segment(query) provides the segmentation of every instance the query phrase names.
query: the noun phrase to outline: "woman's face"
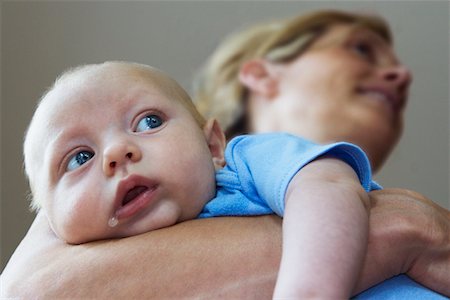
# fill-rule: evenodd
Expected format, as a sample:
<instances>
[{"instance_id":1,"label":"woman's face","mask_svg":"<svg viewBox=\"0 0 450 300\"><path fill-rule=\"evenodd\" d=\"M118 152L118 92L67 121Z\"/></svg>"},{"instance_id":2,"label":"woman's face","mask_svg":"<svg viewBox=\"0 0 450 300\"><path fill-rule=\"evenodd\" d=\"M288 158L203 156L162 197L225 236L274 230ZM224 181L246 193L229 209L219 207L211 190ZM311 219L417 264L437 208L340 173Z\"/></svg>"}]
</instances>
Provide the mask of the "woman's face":
<instances>
[{"instance_id":1,"label":"woman's face","mask_svg":"<svg viewBox=\"0 0 450 300\"><path fill-rule=\"evenodd\" d=\"M277 131L287 131L321 143L342 140L357 144L365 150L371 160L374 170L380 166L400 137L403 123L403 113L407 98L411 75L408 69L399 63L390 45L376 33L364 28L347 25L336 25L313 44L309 50L290 63L275 66L276 93L271 102L271 118L278 121L273 123ZM255 130L259 125L255 124Z\"/></svg>"}]
</instances>

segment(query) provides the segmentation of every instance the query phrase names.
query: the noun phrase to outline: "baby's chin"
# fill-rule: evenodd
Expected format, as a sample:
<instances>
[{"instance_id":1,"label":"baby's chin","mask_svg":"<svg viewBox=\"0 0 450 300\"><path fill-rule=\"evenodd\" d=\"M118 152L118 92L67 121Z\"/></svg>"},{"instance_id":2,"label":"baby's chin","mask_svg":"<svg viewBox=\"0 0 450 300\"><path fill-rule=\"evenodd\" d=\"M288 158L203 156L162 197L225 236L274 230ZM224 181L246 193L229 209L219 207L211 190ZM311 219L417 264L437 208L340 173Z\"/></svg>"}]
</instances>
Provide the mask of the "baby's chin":
<instances>
[{"instance_id":1,"label":"baby's chin","mask_svg":"<svg viewBox=\"0 0 450 300\"><path fill-rule=\"evenodd\" d=\"M107 230L106 227L107 225L105 223L105 230L98 230L94 231L92 226L72 225L74 226L63 226L53 225L50 221L50 225L54 233L62 240L71 245L78 245L101 240L110 239L115 237L114 233Z\"/></svg>"}]
</instances>

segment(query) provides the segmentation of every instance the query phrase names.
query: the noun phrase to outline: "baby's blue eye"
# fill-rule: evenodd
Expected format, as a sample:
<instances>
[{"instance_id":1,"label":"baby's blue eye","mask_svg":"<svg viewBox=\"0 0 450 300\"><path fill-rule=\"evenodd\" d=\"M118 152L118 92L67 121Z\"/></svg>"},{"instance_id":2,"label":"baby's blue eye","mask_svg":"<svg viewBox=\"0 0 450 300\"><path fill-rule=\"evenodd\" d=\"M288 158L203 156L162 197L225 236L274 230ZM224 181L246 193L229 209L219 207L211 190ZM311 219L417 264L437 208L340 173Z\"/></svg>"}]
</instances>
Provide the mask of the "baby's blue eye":
<instances>
[{"instance_id":1,"label":"baby's blue eye","mask_svg":"<svg viewBox=\"0 0 450 300\"><path fill-rule=\"evenodd\" d=\"M67 165L66 170L69 171L75 170L88 161L94 156L94 153L93 153L89 151L80 151L71 157Z\"/></svg>"},{"instance_id":2,"label":"baby's blue eye","mask_svg":"<svg viewBox=\"0 0 450 300\"><path fill-rule=\"evenodd\" d=\"M148 115L144 117L138 122L136 129L136 132L141 132L150 130L158 127L162 125L163 123L163 121L159 116L155 115Z\"/></svg>"}]
</instances>

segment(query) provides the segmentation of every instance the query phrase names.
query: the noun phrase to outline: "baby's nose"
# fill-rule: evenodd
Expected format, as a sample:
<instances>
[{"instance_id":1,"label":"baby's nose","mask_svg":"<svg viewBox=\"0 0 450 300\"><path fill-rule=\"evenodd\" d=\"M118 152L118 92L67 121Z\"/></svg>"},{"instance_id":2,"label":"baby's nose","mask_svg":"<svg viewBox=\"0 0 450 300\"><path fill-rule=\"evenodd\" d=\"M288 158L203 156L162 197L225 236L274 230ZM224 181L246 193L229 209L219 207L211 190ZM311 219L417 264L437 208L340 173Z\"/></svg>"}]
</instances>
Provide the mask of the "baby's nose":
<instances>
[{"instance_id":1,"label":"baby's nose","mask_svg":"<svg viewBox=\"0 0 450 300\"><path fill-rule=\"evenodd\" d=\"M142 154L138 146L128 142L121 142L107 147L104 151L103 160L103 169L104 173L108 176L113 176L118 168L124 167L129 163L137 162L142 158Z\"/></svg>"}]
</instances>

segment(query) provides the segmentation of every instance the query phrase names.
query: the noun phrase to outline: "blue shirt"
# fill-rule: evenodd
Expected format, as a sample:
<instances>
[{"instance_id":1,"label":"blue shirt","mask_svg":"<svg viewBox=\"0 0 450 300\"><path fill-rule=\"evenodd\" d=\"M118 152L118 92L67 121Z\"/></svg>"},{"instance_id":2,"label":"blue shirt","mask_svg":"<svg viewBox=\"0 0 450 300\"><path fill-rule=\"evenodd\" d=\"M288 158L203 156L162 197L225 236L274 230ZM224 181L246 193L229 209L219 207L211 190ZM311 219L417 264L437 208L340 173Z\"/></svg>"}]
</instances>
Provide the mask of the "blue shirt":
<instances>
[{"instance_id":1,"label":"blue shirt","mask_svg":"<svg viewBox=\"0 0 450 300\"><path fill-rule=\"evenodd\" d=\"M236 137L228 144L225 153L226 166L216 173L217 189L217 195L204 208L199 217L261 215L275 213L282 217L284 213L284 196L289 183L295 174L305 165L323 155L336 157L348 163L355 171L363 187L367 191L381 188L372 178L369 161L363 151L357 146L347 143L338 143L323 145L319 145L298 137L280 133L262 134ZM443 296L418 284L405 275L399 275L361 293L354 299L388 299L392 300L399 299L448 299Z\"/></svg>"},{"instance_id":2,"label":"blue shirt","mask_svg":"<svg viewBox=\"0 0 450 300\"><path fill-rule=\"evenodd\" d=\"M339 158L349 164L355 171L362 185L366 191L381 188L372 179L370 164L366 155L360 148L352 144L342 142L324 145L320 145L292 135L281 133L274 133L270 134L263 134L239 136L230 141L225 152L226 166L216 173L217 191L216 197L206 204L199 217L263 215L275 213L282 217L284 213L284 197L289 183L299 170L312 161L323 155Z\"/></svg>"}]
</instances>

